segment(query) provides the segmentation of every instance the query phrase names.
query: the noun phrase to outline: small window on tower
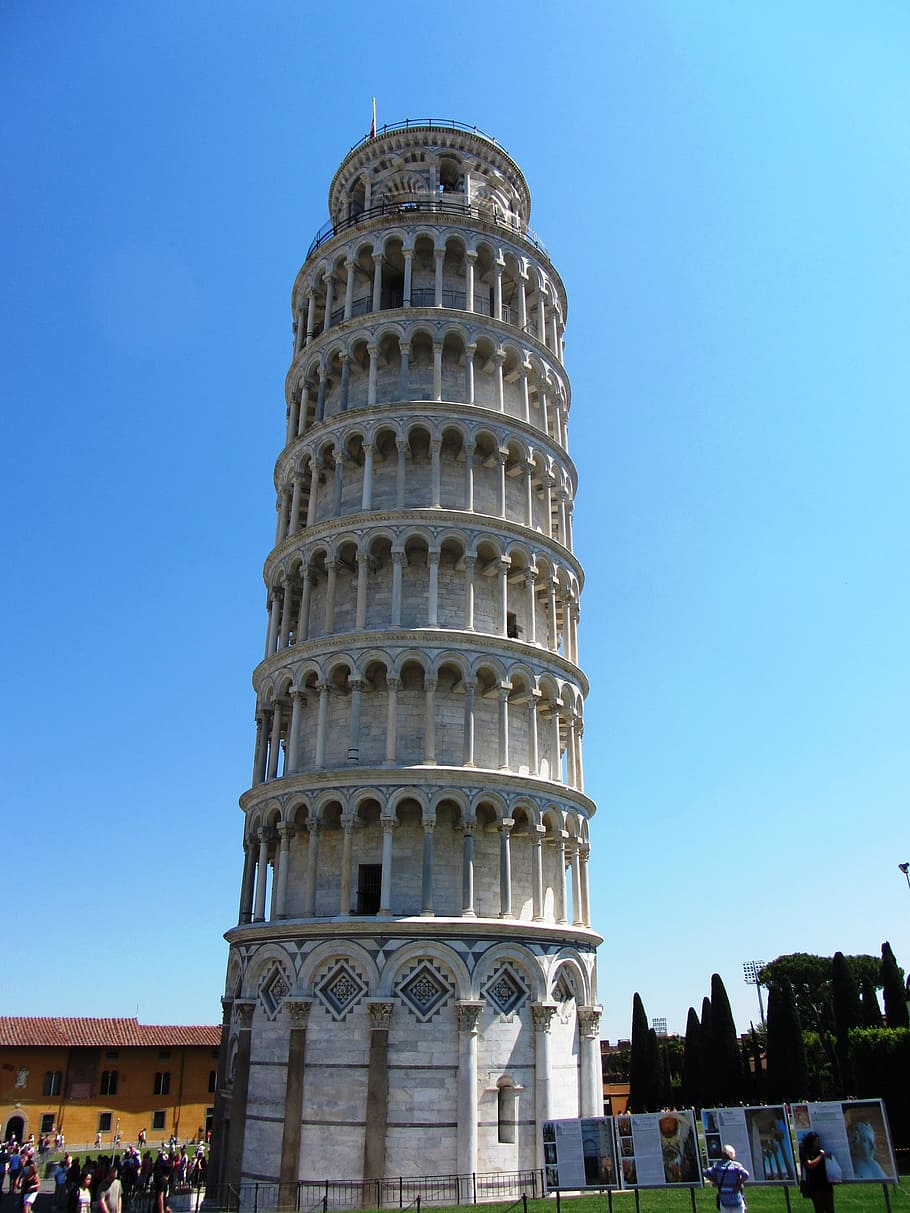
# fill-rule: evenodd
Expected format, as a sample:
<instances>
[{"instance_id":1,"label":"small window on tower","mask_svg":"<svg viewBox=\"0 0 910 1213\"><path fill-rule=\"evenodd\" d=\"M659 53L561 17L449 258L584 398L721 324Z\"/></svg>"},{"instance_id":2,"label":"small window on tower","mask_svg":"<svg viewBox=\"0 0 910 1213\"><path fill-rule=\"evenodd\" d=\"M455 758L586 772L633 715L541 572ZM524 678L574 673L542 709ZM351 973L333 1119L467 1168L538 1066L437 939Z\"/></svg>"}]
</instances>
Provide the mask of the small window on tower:
<instances>
[{"instance_id":1,"label":"small window on tower","mask_svg":"<svg viewBox=\"0 0 910 1213\"><path fill-rule=\"evenodd\" d=\"M357 901L356 911L358 915L374 915L378 913L380 906L381 894L382 864L360 864L358 874Z\"/></svg>"}]
</instances>

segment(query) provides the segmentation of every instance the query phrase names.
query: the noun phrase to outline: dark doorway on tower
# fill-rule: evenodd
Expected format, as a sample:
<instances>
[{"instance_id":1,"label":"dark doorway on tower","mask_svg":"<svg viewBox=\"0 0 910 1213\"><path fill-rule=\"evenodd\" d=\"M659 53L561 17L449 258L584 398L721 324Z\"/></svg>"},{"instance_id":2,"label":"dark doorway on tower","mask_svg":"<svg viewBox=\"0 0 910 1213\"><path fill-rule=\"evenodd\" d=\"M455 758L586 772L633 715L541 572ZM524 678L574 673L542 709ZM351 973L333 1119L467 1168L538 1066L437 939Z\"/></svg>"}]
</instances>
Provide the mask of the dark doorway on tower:
<instances>
[{"instance_id":1,"label":"dark doorway on tower","mask_svg":"<svg viewBox=\"0 0 910 1213\"><path fill-rule=\"evenodd\" d=\"M382 864L360 864L358 874L357 900L356 911L357 915L374 915L378 913L380 906L381 894Z\"/></svg>"}]
</instances>

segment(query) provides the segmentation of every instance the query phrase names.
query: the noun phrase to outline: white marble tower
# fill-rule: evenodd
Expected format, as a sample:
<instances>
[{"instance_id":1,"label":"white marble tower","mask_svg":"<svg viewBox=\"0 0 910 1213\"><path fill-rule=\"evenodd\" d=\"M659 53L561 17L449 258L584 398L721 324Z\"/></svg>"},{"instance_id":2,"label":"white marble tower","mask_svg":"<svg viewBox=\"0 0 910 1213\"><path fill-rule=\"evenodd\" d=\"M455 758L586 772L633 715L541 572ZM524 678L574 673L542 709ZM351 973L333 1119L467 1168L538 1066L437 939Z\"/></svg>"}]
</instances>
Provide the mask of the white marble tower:
<instances>
[{"instance_id":1,"label":"white marble tower","mask_svg":"<svg viewBox=\"0 0 910 1213\"><path fill-rule=\"evenodd\" d=\"M577 635L582 570L571 548L576 473L568 452L569 383L562 362L566 291L542 244L529 227L530 193L518 166L494 140L459 123L408 123L388 127L351 149L330 183L329 224L318 233L292 288L293 356L286 382L287 434L275 468L278 532L264 567L268 619L264 658L254 670L257 730L252 785L241 797L245 857L238 924L230 930L213 1179L236 1183L502 1172L541 1166L540 1126L544 1118L602 1114L594 933L588 917L589 822L595 806L584 794L581 741L586 680L579 665Z\"/></svg>"}]
</instances>

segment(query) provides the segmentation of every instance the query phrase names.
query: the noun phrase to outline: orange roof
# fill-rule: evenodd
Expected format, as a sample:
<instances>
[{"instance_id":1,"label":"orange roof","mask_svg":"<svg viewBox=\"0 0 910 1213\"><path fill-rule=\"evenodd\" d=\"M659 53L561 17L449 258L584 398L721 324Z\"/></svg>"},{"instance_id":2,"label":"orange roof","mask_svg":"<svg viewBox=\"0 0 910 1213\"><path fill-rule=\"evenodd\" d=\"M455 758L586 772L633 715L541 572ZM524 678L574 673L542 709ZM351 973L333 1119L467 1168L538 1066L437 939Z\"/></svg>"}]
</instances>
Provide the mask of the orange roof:
<instances>
[{"instance_id":1,"label":"orange roof","mask_svg":"<svg viewBox=\"0 0 910 1213\"><path fill-rule=\"evenodd\" d=\"M148 1046L165 1047L196 1046L216 1047L220 1044L221 1026L170 1026L140 1025L136 1018L56 1017L0 1016L0 1047L97 1047L110 1048Z\"/></svg>"}]
</instances>

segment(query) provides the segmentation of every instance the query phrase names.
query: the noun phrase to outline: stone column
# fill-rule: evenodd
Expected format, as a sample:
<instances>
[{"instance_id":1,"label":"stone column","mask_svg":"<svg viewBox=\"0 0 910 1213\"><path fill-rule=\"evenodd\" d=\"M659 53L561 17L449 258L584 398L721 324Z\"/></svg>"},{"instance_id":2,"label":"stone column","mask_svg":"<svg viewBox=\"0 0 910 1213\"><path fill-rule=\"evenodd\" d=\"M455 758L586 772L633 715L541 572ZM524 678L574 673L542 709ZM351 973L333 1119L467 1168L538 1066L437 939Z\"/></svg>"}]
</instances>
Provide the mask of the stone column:
<instances>
[{"instance_id":1,"label":"stone column","mask_svg":"<svg viewBox=\"0 0 910 1213\"><path fill-rule=\"evenodd\" d=\"M277 827L279 838L279 849L276 875L275 918L280 919L286 918L287 894L289 870L289 855L290 841L296 832L293 827L284 822L280 822Z\"/></svg>"},{"instance_id":2,"label":"stone column","mask_svg":"<svg viewBox=\"0 0 910 1213\"><path fill-rule=\"evenodd\" d=\"M465 596L464 605L464 618L463 622L464 630L469 631L474 631L474 573L476 558L471 555L465 555L464 561Z\"/></svg>"},{"instance_id":3,"label":"stone column","mask_svg":"<svg viewBox=\"0 0 910 1213\"><path fill-rule=\"evenodd\" d=\"M309 835L305 880L305 893L304 916L311 918L315 917L316 911L316 897L317 889L319 844L321 821L313 818L307 818L306 825Z\"/></svg>"},{"instance_id":4,"label":"stone column","mask_svg":"<svg viewBox=\"0 0 910 1213\"><path fill-rule=\"evenodd\" d=\"M436 509L441 508L441 468L440 463L441 439L432 439L431 444L431 507Z\"/></svg>"},{"instance_id":5,"label":"stone column","mask_svg":"<svg viewBox=\"0 0 910 1213\"><path fill-rule=\"evenodd\" d=\"M369 358L368 387L368 405L372 406L376 404L377 394L377 362L378 348L375 343L370 342L367 346Z\"/></svg>"},{"instance_id":6,"label":"stone column","mask_svg":"<svg viewBox=\"0 0 910 1213\"><path fill-rule=\"evenodd\" d=\"M433 916L433 839L435 827L435 818L423 820L424 835L423 840L421 896L421 916Z\"/></svg>"},{"instance_id":7,"label":"stone column","mask_svg":"<svg viewBox=\"0 0 910 1213\"><path fill-rule=\"evenodd\" d=\"M443 343L439 340L433 340L433 397L434 401L440 401L442 398L442 363Z\"/></svg>"},{"instance_id":8,"label":"stone column","mask_svg":"<svg viewBox=\"0 0 910 1213\"><path fill-rule=\"evenodd\" d=\"M292 589L290 580L286 578L283 583L283 593L279 640L279 648L283 649L289 646L291 623Z\"/></svg>"},{"instance_id":9,"label":"stone column","mask_svg":"<svg viewBox=\"0 0 910 1213\"><path fill-rule=\"evenodd\" d=\"M575 722L575 716L573 712L567 710L566 717L566 745L567 767L567 785L573 788L577 787L576 776Z\"/></svg>"},{"instance_id":10,"label":"stone column","mask_svg":"<svg viewBox=\"0 0 910 1213\"><path fill-rule=\"evenodd\" d=\"M328 558L326 562L327 582L324 609L324 630L326 635L331 635L334 629L334 620L338 564L334 559Z\"/></svg>"},{"instance_id":11,"label":"stone column","mask_svg":"<svg viewBox=\"0 0 910 1213\"><path fill-rule=\"evenodd\" d=\"M434 249L435 268L434 283L434 306L438 308L442 307L443 299L443 271L444 249Z\"/></svg>"},{"instance_id":12,"label":"stone column","mask_svg":"<svg viewBox=\"0 0 910 1213\"><path fill-rule=\"evenodd\" d=\"M351 914L352 904L351 890L352 884L352 849L353 833L356 823L356 817L346 814L341 817L341 823L344 831L340 889L339 915L344 918Z\"/></svg>"},{"instance_id":13,"label":"stone column","mask_svg":"<svg viewBox=\"0 0 910 1213\"><path fill-rule=\"evenodd\" d=\"M475 404L474 364L473 360L476 349L476 345L472 343L465 344L465 404Z\"/></svg>"},{"instance_id":14,"label":"stone column","mask_svg":"<svg viewBox=\"0 0 910 1213\"><path fill-rule=\"evenodd\" d=\"M299 767L299 755L301 711L305 701L305 697L300 690L295 688L290 691L292 703L291 716L285 761L286 775L292 775L298 773Z\"/></svg>"},{"instance_id":15,"label":"stone column","mask_svg":"<svg viewBox=\"0 0 910 1213\"><path fill-rule=\"evenodd\" d=\"M367 591L367 581L370 559L366 553L358 552L356 557L357 565L357 589L355 619L355 629L360 630L365 629L366 623Z\"/></svg>"},{"instance_id":16,"label":"stone column","mask_svg":"<svg viewBox=\"0 0 910 1213\"><path fill-rule=\"evenodd\" d=\"M303 345L305 330L305 320L302 308L296 308L294 312L293 331L293 357L296 357Z\"/></svg>"},{"instance_id":17,"label":"stone column","mask_svg":"<svg viewBox=\"0 0 910 1213\"><path fill-rule=\"evenodd\" d=\"M404 266L403 297L402 303L404 307L411 307L412 271L413 249L403 249Z\"/></svg>"},{"instance_id":18,"label":"stone column","mask_svg":"<svg viewBox=\"0 0 910 1213\"><path fill-rule=\"evenodd\" d=\"M344 320L346 321L352 318L353 299L353 295L356 277L356 262L349 259L344 262L344 267L346 271L344 314Z\"/></svg>"},{"instance_id":19,"label":"stone column","mask_svg":"<svg viewBox=\"0 0 910 1213\"><path fill-rule=\"evenodd\" d=\"M410 345L408 341L399 338L400 365L399 384L399 393L401 401L408 401L410 398L409 366L410 350Z\"/></svg>"},{"instance_id":20,"label":"stone column","mask_svg":"<svg viewBox=\"0 0 910 1213\"><path fill-rule=\"evenodd\" d=\"M465 256L466 302L466 311L472 314L475 310L474 297L475 268L477 257L477 253L473 251L466 251Z\"/></svg>"},{"instance_id":21,"label":"stone column","mask_svg":"<svg viewBox=\"0 0 910 1213\"><path fill-rule=\"evenodd\" d=\"M530 420L530 406L528 380L528 365L523 363L520 368L520 372L522 418L527 424Z\"/></svg>"},{"instance_id":22,"label":"stone column","mask_svg":"<svg viewBox=\"0 0 910 1213\"><path fill-rule=\"evenodd\" d=\"M372 510L372 493L374 458L374 448L372 444L366 441L363 445L364 457L364 466L361 508L364 512Z\"/></svg>"},{"instance_id":23,"label":"stone column","mask_svg":"<svg viewBox=\"0 0 910 1213\"><path fill-rule=\"evenodd\" d=\"M589 870L588 865L590 850L588 845L582 844L579 849L580 865L580 879L582 914L582 921L584 926L590 926Z\"/></svg>"},{"instance_id":24,"label":"stone column","mask_svg":"<svg viewBox=\"0 0 910 1213\"><path fill-rule=\"evenodd\" d=\"M326 682L317 682L316 687L319 696L314 764L315 769L325 769L325 754L329 700L330 687Z\"/></svg>"},{"instance_id":25,"label":"stone column","mask_svg":"<svg viewBox=\"0 0 910 1213\"><path fill-rule=\"evenodd\" d=\"M297 639L299 644L309 638L309 621L312 587L312 577L309 567L303 567L301 571L302 592L297 624Z\"/></svg>"},{"instance_id":26,"label":"stone column","mask_svg":"<svg viewBox=\"0 0 910 1213\"><path fill-rule=\"evenodd\" d=\"M551 1004L535 1003L531 1008L535 1032L535 1096L536 1142L538 1161L538 1167L543 1167L543 1127L546 1121L550 1119L551 1098L550 1045L550 1031L551 1023L557 1007Z\"/></svg>"},{"instance_id":27,"label":"stone column","mask_svg":"<svg viewBox=\"0 0 910 1213\"><path fill-rule=\"evenodd\" d=\"M528 621L529 625L527 643L537 645L536 606L536 580L537 574L536 569L530 567L526 569L525 578L528 597Z\"/></svg>"},{"instance_id":28,"label":"stone column","mask_svg":"<svg viewBox=\"0 0 910 1213\"><path fill-rule=\"evenodd\" d=\"M475 749L475 700L476 680L470 679L465 679L464 684L465 696L464 725L463 763L464 767L475 767L474 753Z\"/></svg>"},{"instance_id":29,"label":"stone column","mask_svg":"<svg viewBox=\"0 0 910 1213\"><path fill-rule=\"evenodd\" d=\"M600 1060L599 1035L600 1021L602 1010L601 1006L577 1006L579 1034L579 1096L579 1115L583 1117L603 1117L603 1093L602 1070Z\"/></svg>"},{"instance_id":30,"label":"stone column","mask_svg":"<svg viewBox=\"0 0 910 1213\"><path fill-rule=\"evenodd\" d=\"M280 745L282 718L282 709L281 704L276 702L273 707L272 716L272 727L270 741L267 775L267 779L273 779L277 777L280 754Z\"/></svg>"},{"instance_id":31,"label":"stone column","mask_svg":"<svg viewBox=\"0 0 910 1213\"><path fill-rule=\"evenodd\" d=\"M528 322L527 311L527 274L521 274L518 281L519 321L519 326L523 331L526 330Z\"/></svg>"},{"instance_id":32,"label":"stone column","mask_svg":"<svg viewBox=\"0 0 910 1213\"><path fill-rule=\"evenodd\" d=\"M500 686L498 693L499 709L499 760L498 765L500 770L508 770L510 765L509 752L509 722L508 703L510 687Z\"/></svg>"},{"instance_id":33,"label":"stone column","mask_svg":"<svg viewBox=\"0 0 910 1213\"><path fill-rule=\"evenodd\" d=\"M539 772L538 738L537 719L537 706L541 696L541 691L531 690L528 701L528 768L530 776L537 776Z\"/></svg>"},{"instance_id":34,"label":"stone column","mask_svg":"<svg viewBox=\"0 0 910 1213\"><path fill-rule=\"evenodd\" d=\"M438 577L440 557L440 551L431 549L428 553L428 624L429 628L438 628Z\"/></svg>"},{"instance_id":35,"label":"stone column","mask_svg":"<svg viewBox=\"0 0 910 1213\"><path fill-rule=\"evenodd\" d=\"M503 369L505 358L503 352L497 351L494 355L494 368L495 400L498 411L505 412L504 392Z\"/></svg>"},{"instance_id":36,"label":"stone column","mask_svg":"<svg viewBox=\"0 0 910 1213\"><path fill-rule=\"evenodd\" d=\"M498 593L500 612L500 637L507 638L508 618L508 583L507 579L510 566L510 559L504 558L498 562Z\"/></svg>"},{"instance_id":37,"label":"stone column","mask_svg":"<svg viewBox=\"0 0 910 1213\"><path fill-rule=\"evenodd\" d=\"M277 586L271 588L267 604L268 616L268 623L265 653L266 659L275 652L277 647L279 630L279 591Z\"/></svg>"},{"instance_id":38,"label":"stone column","mask_svg":"<svg viewBox=\"0 0 910 1213\"><path fill-rule=\"evenodd\" d=\"M561 742L560 733L560 705L557 701L552 704L552 711L551 715L553 736L552 743L554 748L553 765L551 779L555 782L562 782Z\"/></svg>"},{"instance_id":39,"label":"stone column","mask_svg":"<svg viewBox=\"0 0 910 1213\"><path fill-rule=\"evenodd\" d=\"M474 905L474 837L475 821L462 822L463 842L462 901L462 917L476 917Z\"/></svg>"},{"instance_id":40,"label":"stone column","mask_svg":"<svg viewBox=\"0 0 910 1213\"><path fill-rule=\"evenodd\" d=\"M425 765L435 765L436 761L435 746L435 695L438 679L431 675L426 675L424 679L425 700L424 709L424 753L423 760Z\"/></svg>"},{"instance_id":41,"label":"stone column","mask_svg":"<svg viewBox=\"0 0 910 1213\"><path fill-rule=\"evenodd\" d=\"M478 1112L477 1103L478 1075L477 1070L477 1043L479 1019L484 1005L481 1001L466 1000L456 1002L459 1034L459 1058L457 1088L457 1133L456 1162L457 1174L470 1175L477 1171Z\"/></svg>"},{"instance_id":42,"label":"stone column","mask_svg":"<svg viewBox=\"0 0 910 1213\"><path fill-rule=\"evenodd\" d=\"M542 479L542 484L544 495L544 520L543 531L545 535L552 538L552 494L555 480L552 474L546 473Z\"/></svg>"},{"instance_id":43,"label":"stone column","mask_svg":"<svg viewBox=\"0 0 910 1213\"><path fill-rule=\"evenodd\" d=\"M524 503L525 525L530 528L533 526L533 495L532 466L530 462L525 461L522 465L524 497Z\"/></svg>"},{"instance_id":44,"label":"stone column","mask_svg":"<svg viewBox=\"0 0 910 1213\"><path fill-rule=\"evenodd\" d=\"M495 453L497 469L497 495L498 497L497 508L498 517L506 519L506 478L505 474L506 452L499 448Z\"/></svg>"},{"instance_id":45,"label":"stone column","mask_svg":"<svg viewBox=\"0 0 910 1213\"><path fill-rule=\"evenodd\" d=\"M558 893L557 922L562 923L567 923L567 890L566 873L565 842L567 835L566 831L560 830L557 835L556 844L557 851Z\"/></svg>"},{"instance_id":46,"label":"stone column","mask_svg":"<svg viewBox=\"0 0 910 1213\"><path fill-rule=\"evenodd\" d=\"M350 385L350 357L347 353L343 352L339 355L342 369L341 377L340 408L340 412L346 412L349 407Z\"/></svg>"},{"instance_id":47,"label":"stone column","mask_svg":"<svg viewBox=\"0 0 910 1213\"><path fill-rule=\"evenodd\" d=\"M304 1091L306 1033L312 999L286 998L282 999L282 1009L290 1024L286 1072L286 1081L279 1177L280 1185L278 1203L279 1209L290 1209L296 1206Z\"/></svg>"},{"instance_id":48,"label":"stone column","mask_svg":"<svg viewBox=\"0 0 910 1213\"><path fill-rule=\"evenodd\" d=\"M325 417L325 408L327 385L327 372L324 364L321 362L317 368L318 380L315 420L319 422L323 421Z\"/></svg>"},{"instance_id":49,"label":"stone column","mask_svg":"<svg viewBox=\"0 0 910 1213\"><path fill-rule=\"evenodd\" d=\"M540 382L538 391L541 414L541 428L544 433L549 435L549 425L548 406L547 391L544 383Z\"/></svg>"},{"instance_id":50,"label":"stone column","mask_svg":"<svg viewBox=\"0 0 910 1213\"><path fill-rule=\"evenodd\" d=\"M380 253L373 253L372 258L374 265L372 301L372 311L375 312L381 310L382 282L382 275L383 255Z\"/></svg>"},{"instance_id":51,"label":"stone column","mask_svg":"<svg viewBox=\"0 0 910 1213\"><path fill-rule=\"evenodd\" d=\"M326 289L325 295L324 332L328 330L332 324L331 316L334 299L334 277L331 272L327 272L323 277L323 281Z\"/></svg>"},{"instance_id":52,"label":"stone column","mask_svg":"<svg viewBox=\"0 0 910 1213\"><path fill-rule=\"evenodd\" d=\"M318 504L320 467L314 456L309 458L310 472L310 486L307 504L306 527L310 528L315 524Z\"/></svg>"},{"instance_id":53,"label":"stone column","mask_svg":"<svg viewBox=\"0 0 910 1213\"><path fill-rule=\"evenodd\" d=\"M367 1004L370 1020L370 1042L369 1046L363 1163L363 1178L365 1182L385 1178L386 1140L387 1131L389 1082L388 1067L388 1037L394 1002L368 998Z\"/></svg>"},{"instance_id":54,"label":"stone column","mask_svg":"<svg viewBox=\"0 0 910 1213\"><path fill-rule=\"evenodd\" d=\"M547 829L543 826L539 825L532 828L532 883L533 921L543 921L544 913L543 869L542 860L542 842Z\"/></svg>"},{"instance_id":55,"label":"stone column","mask_svg":"<svg viewBox=\"0 0 910 1213\"><path fill-rule=\"evenodd\" d=\"M392 600L391 604L392 612L391 624L393 628L400 628L401 623L402 568L404 560L404 552L392 550L391 555L393 567L392 590Z\"/></svg>"},{"instance_id":56,"label":"stone column","mask_svg":"<svg viewBox=\"0 0 910 1213\"><path fill-rule=\"evenodd\" d=\"M494 271L494 289L493 312L494 318L499 321L502 321L502 276L504 265L500 262L495 262L493 267Z\"/></svg>"},{"instance_id":57,"label":"stone column","mask_svg":"<svg viewBox=\"0 0 910 1213\"><path fill-rule=\"evenodd\" d=\"M252 922L266 922L266 884L268 880L268 848L269 830L260 830L257 837L260 842L260 855L256 867L256 904L252 913Z\"/></svg>"},{"instance_id":58,"label":"stone column","mask_svg":"<svg viewBox=\"0 0 910 1213\"><path fill-rule=\"evenodd\" d=\"M253 896L256 871L256 860L252 843L244 842L244 861L239 912L239 925L245 925L251 923L253 908Z\"/></svg>"},{"instance_id":59,"label":"stone column","mask_svg":"<svg viewBox=\"0 0 910 1213\"><path fill-rule=\"evenodd\" d=\"M568 859L572 882L572 923L576 926L582 926L583 922L581 901L578 846L576 840L571 839L568 848Z\"/></svg>"},{"instance_id":60,"label":"stone column","mask_svg":"<svg viewBox=\"0 0 910 1213\"><path fill-rule=\"evenodd\" d=\"M236 999L233 1005L239 1030L237 1048L235 1057L229 1144L229 1151L224 1171L225 1183L235 1187L241 1183L249 1082L252 1022L256 1004L254 1000Z\"/></svg>"},{"instance_id":61,"label":"stone column","mask_svg":"<svg viewBox=\"0 0 910 1213\"><path fill-rule=\"evenodd\" d=\"M286 488L282 486L278 502L278 519L276 527L276 546L283 541L287 534L288 530L288 523L290 507L290 499Z\"/></svg>"},{"instance_id":62,"label":"stone column","mask_svg":"<svg viewBox=\"0 0 910 1213\"><path fill-rule=\"evenodd\" d=\"M313 339L315 324L315 292L311 287L307 292L307 313L305 343L306 345L310 344Z\"/></svg>"},{"instance_id":63,"label":"stone column","mask_svg":"<svg viewBox=\"0 0 910 1213\"><path fill-rule=\"evenodd\" d=\"M397 697L402 681L396 677L387 677L387 692L388 692L385 760L383 765L387 767L394 766L397 760Z\"/></svg>"},{"instance_id":64,"label":"stone column","mask_svg":"<svg viewBox=\"0 0 910 1213\"><path fill-rule=\"evenodd\" d=\"M511 904L511 883L510 833L515 821L511 819L503 819L499 824L500 842L500 918L513 918Z\"/></svg>"},{"instance_id":65,"label":"stone column","mask_svg":"<svg viewBox=\"0 0 910 1213\"><path fill-rule=\"evenodd\" d=\"M543 291L538 291L538 329L537 336L542 345L546 346L546 336L547 314L545 295Z\"/></svg>"},{"instance_id":66,"label":"stone column","mask_svg":"<svg viewBox=\"0 0 910 1213\"><path fill-rule=\"evenodd\" d=\"M407 440L398 439L396 443L397 453L396 478L396 504L399 509L404 508L405 500L406 455L408 450Z\"/></svg>"},{"instance_id":67,"label":"stone column","mask_svg":"<svg viewBox=\"0 0 910 1213\"><path fill-rule=\"evenodd\" d=\"M392 847L393 833L398 824L397 818L381 818L380 822L383 833L380 905L378 912L378 917L392 917L392 881L393 851Z\"/></svg>"},{"instance_id":68,"label":"stone column","mask_svg":"<svg viewBox=\"0 0 910 1213\"><path fill-rule=\"evenodd\" d=\"M265 722L266 714L262 712L257 712L255 717L256 731L252 780L253 787L264 781L267 757L267 734L265 728Z\"/></svg>"},{"instance_id":69,"label":"stone column","mask_svg":"<svg viewBox=\"0 0 910 1213\"><path fill-rule=\"evenodd\" d=\"M334 456L335 470L333 489L333 515L338 518L342 512L343 478L346 456L343 451L336 451Z\"/></svg>"},{"instance_id":70,"label":"stone column","mask_svg":"<svg viewBox=\"0 0 910 1213\"><path fill-rule=\"evenodd\" d=\"M546 584L547 596L547 609L549 633L548 638L548 646L552 652L558 651L558 636L556 602L556 584L553 578L549 577Z\"/></svg>"},{"instance_id":71,"label":"stone column","mask_svg":"<svg viewBox=\"0 0 910 1213\"><path fill-rule=\"evenodd\" d=\"M361 707L363 683L361 679L348 677L348 684L350 691L351 700L349 730L349 740L346 758L348 764L359 764L359 749L361 718Z\"/></svg>"},{"instance_id":72,"label":"stone column","mask_svg":"<svg viewBox=\"0 0 910 1213\"><path fill-rule=\"evenodd\" d=\"M294 474L290 514L287 535L296 534L299 529L299 515L302 484L302 475L298 472Z\"/></svg>"},{"instance_id":73,"label":"stone column","mask_svg":"<svg viewBox=\"0 0 910 1213\"><path fill-rule=\"evenodd\" d=\"M464 443L465 465L465 479L464 508L466 512L473 512L474 508L474 457L476 446L475 442L469 441Z\"/></svg>"}]
</instances>

